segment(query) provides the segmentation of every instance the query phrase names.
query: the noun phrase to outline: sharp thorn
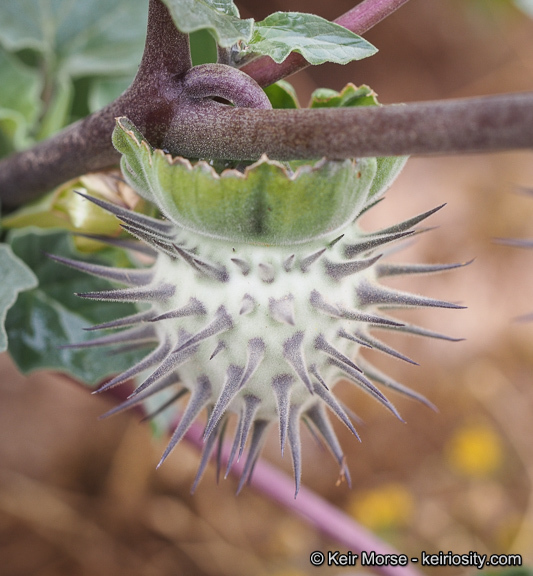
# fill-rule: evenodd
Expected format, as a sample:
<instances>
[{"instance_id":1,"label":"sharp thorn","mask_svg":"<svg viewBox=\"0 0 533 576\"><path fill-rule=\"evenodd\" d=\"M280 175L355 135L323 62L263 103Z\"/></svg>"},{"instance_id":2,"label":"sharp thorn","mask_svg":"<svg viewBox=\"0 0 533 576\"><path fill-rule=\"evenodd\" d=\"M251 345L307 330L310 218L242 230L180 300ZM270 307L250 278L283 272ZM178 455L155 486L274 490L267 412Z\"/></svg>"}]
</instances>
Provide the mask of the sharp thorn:
<instances>
[{"instance_id":1,"label":"sharp thorn","mask_svg":"<svg viewBox=\"0 0 533 576\"><path fill-rule=\"evenodd\" d=\"M249 273L251 269L250 265L245 261L241 259L237 258L232 258L231 260L240 270L243 275L243 276L247 276Z\"/></svg>"},{"instance_id":2,"label":"sharp thorn","mask_svg":"<svg viewBox=\"0 0 533 576\"><path fill-rule=\"evenodd\" d=\"M249 340L247 347L247 363L239 385L239 389L243 388L253 375L263 359L266 347L263 339L257 337Z\"/></svg>"},{"instance_id":3,"label":"sharp thorn","mask_svg":"<svg viewBox=\"0 0 533 576\"><path fill-rule=\"evenodd\" d=\"M436 412L439 412L435 405L422 395L394 380L385 374L378 370L372 365L367 362L363 361L362 364L364 367L365 374L367 374L369 378L403 395L420 402Z\"/></svg>"},{"instance_id":4,"label":"sharp thorn","mask_svg":"<svg viewBox=\"0 0 533 576\"><path fill-rule=\"evenodd\" d=\"M344 236L344 234L342 234L327 244L327 248L329 249L331 248L341 240Z\"/></svg>"},{"instance_id":5,"label":"sharp thorn","mask_svg":"<svg viewBox=\"0 0 533 576\"><path fill-rule=\"evenodd\" d=\"M269 284L273 282L275 278L275 270L273 266L269 264L261 263L258 265L259 275L260 279L265 283L269 283Z\"/></svg>"},{"instance_id":6,"label":"sharp thorn","mask_svg":"<svg viewBox=\"0 0 533 576\"><path fill-rule=\"evenodd\" d=\"M313 386L305 365L305 361L303 355L302 345L304 337L304 331L298 331L283 343L283 356L288 363L294 370L300 379L305 385L311 394L313 394Z\"/></svg>"},{"instance_id":7,"label":"sharp thorn","mask_svg":"<svg viewBox=\"0 0 533 576\"><path fill-rule=\"evenodd\" d=\"M435 307L451 309L464 309L465 307L445 301L435 299L416 295L409 293L382 287L378 285L373 285L366 281L359 283L356 289L357 298L360 306L375 306L391 308L416 307Z\"/></svg>"},{"instance_id":8,"label":"sharp thorn","mask_svg":"<svg viewBox=\"0 0 533 576\"><path fill-rule=\"evenodd\" d=\"M533 240L527 239L516 239L494 238L493 241L498 244L514 247L529 249L533 248Z\"/></svg>"},{"instance_id":9,"label":"sharp thorn","mask_svg":"<svg viewBox=\"0 0 533 576\"><path fill-rule=\"evenodd\" d=\"M224 423L222 420L217 426L212 435L206 440L202 453L201 460L195 479L191 488L191 495L195 492L204 473L208 463L211 457L216 444L217 439L221 429L223 428Z\"/></svg>"},{"instance_id":10,"label":"sharp thorn","mask_svg":"<svg viewBox=\"0 0 533 576\"><path fill-rule=\"evenodd\" d=\"M79 271L108 280L132 286L140 286L149 284L153 278L153 271L150 269L138 269L118 268L105 266L82 261L78 261L47 253L48 257L57 262Z\"/></svg>"},{"instance_id":11,"label":"sharp thorn","mask_svg":"<svg viewBox=\"0 0 533 576\"><path fill-rule=\"evenodd\" d=\"M148 389L139 394L134 397L131 397L107 412L99 417L101 419L106 418L131 408L143 402L149 397L173 385L177 385L179 381L175 375L171 374L158 382ZM182 395L189 391L185 387L177 393ZM177 396L173 396L175 402L178 400Z\"/></svg>"},{"instance_id":12,"label":"sharp thorn","mask_svg":"<svg viewBox=\"0 0 533 576\"><path fill-rule=\"evenodd\" d=\"M442 209L446 204L445 202L444 204L411 218L405 221L390 227L381 230L373 234L373 235L397 234L395 233L406 231L412 228L438 211Z\"/></svg>"},{"instance_id":13,"label":"sharp thorn","mask_svg":"<svg viewBox=\"0 0 533 576\"><path fill-rule=\"evenodd\" d=\"M362 374L354 370L350 367L333 358L330 358L329 362L340 369L348 378L350 380L359 386L365 391L367 392L393 413L399 420L403 422L403 420L394 406L379 389L375 386Z\"/></svg>"},{"instance_id":14,"label":"sharp thorn","mask_svg":"<svg viewBox=\"0 0 533 576\"><path fill-rule=\"evenodd\" d=\"M294 265L295 258L295 254L291 254L290 256L285 259L283 263L283 267L286 272L290 272L292 269Z\"/></svg>"},{"instance_id":15,"label":"sharp thorn","mask_svg":"<svg viewBox=\"0 0 533 576\"><path fill-rule=\"evenodd\" d=\"M322 294L320 294L315 288L310 295L310 304L315 308L321 312L329 316L333 317L338 318L342 317L342 314L338 307L332 305L326 301Z\"/></svg>"},{"instance_id":16,"label":"sharp thorn","mask_svg":"<svg viewBox=\"0 0 533 576\"><path fill-rule=\"evenodd\" d=\"M174 404L188 392L189 389L183 388L167 400L161 405L154 410L146 414L140 421L141 423L152 420L161 414L168 408ZM137 398L131 400L136 402Z\"/></svg>"},{"instance_id":17,"label":"sharp thorn","mask_svg":"<svg viewBox=\"0 0 533 576\"><path fill-rule=\"evenodd\" d=\"M346 356L325 340L323 334L319 334L315 339L314 344L315 349L325 352L328 355L333 358L335 358L344 364L348 365L353 369L361 372L361 369L355 364Z\"/></svg>"},{"instance_id":18,"label":"sharp thorn","mask_svg":"<svg viewBox=\"0 0 533 576\"><path fill-rule=\"evenodd\" d=\"M294 297L291 293L279 299L269 298L269 311L272 317L278 322L294 326L295 324Z\"/></svg>"},{"instance_id":19,"label":"sharp thorn","mask_svg":"<svg viewBox=\"0 0 533 576\"><path fill-rule=\"evenodd\" d=\"M196 353L197 349L193 347L177 353L173 352L162 362L156 370L147 377L135 391L131 394L129 398L133 398L143 391L171 373L177 368L186 362Z\"/></svg>"},{"instance_id":20,"label":"sharp thorn","mask_svg":"<svg viewBox=\"0 0 533 576\"><path fill-rule=\"evenodd\" d=\"M418 363L377 339L376 339L369 335L365 334L360 331L356 331L355 334L361 341L366 342L366 345L381 352L385 353L391 356L416 366L420 365Z\"/></svg>"},{"instance_id":21,"label":"sharp thorn","mask_svg":"<svg viewBox=\"0 0 533 576\"><path fill-rule=\"evenodd\" d=\"M295 482L295 493L294 498L296 498L300 489L301 477L301 450L300 427L300 414L301 410L300 406L292 405L291 404L289 416L288 433L289 444L291 451Z\"/></svg>"},{"instance_id":22,"label":"sharp thorn","mask_svg":"<svg viewBox=\"0 0 533 576\"><path fill-rule=\"evenodd\" d=\"M339 307L340 312L339 317L345 319L358 321L374 325L372 326L400 327L404 325L403 323L387 318L373 314L361 312L358 310L352 310Z\"/></svg>"},{"instance_id":23,"label":"sharp thorn","mask_svg":"<svg viewBox=\"0 0 533 576\"><path fill-rule=\"evenodd\" d=\"M281 454L283 456L286 439L288 424L290 400L291 388L294 382L294 378L288 374L281 374L273 378L272 383L272 387L276 400L278 411Z\"/></svg>"},{"instance_id":24,"label":"sharp thorn","mask_svg":"<svg viewBox=\"0 0 533 576\"><path fill-rule=\"evenodd\" d=\"M361 440L350 419L333 394L329 391L317 370L315 369L314 375L319 381L320 384L315 384L315 392L327 405L331 410L339 419L354 435L360 442Z\"/></svg>"},{"instance_id":25,"label":"sharp thorn","mask_svg":"<svg viewBox=\"0 0 533 576\"><path fill-rule=\"evenodd\" d=\"M351 334L342 328L338 331L337 335L342 338L347 339L365 347L371 349L372 347L368 342L360 338L355 334Z\"/></svg>"},{"instance_id":26,"label":"sharp thorn","mask_svg":"<svg viewBox=\"0 0 533 576\"><path fill-rule=\"evenodd\" d=\"M111 321L103 323L89 327L83 329L86 331L93 331L130 326L147 321L151 319L153 315L153 310L149 310L141 312L128 316L124 317Z\"/></svg>"},{"instance_id":27,"label":"sharp thorn","mask_svg":"<svg viewBox=\"0 0 533 576\"><path fill-rule=\"evenodd\" d=\"M163 301L168 299L175 294L176 287L170 284L162 284L157 287L131 288L110 290L106 291L99 291L83 293L76 293L76 295L82 298L94 300L101 300L119 302L127 302L134 303L142 301Z\"/></svg>"},{"instance_id":28,"label":"sharp thorn","mask_svg":"<svg viewBox=\"0 0 533 576\"><path fill-rule=\"evenodd\" d=\"M119 206L101 199L85 194L78 190L74 190L75 193L96 205L113 214L120 219L126 219L136 224L145 226L146 228L156 230L162 233L168 233L172 231L174 227L171 223L155 219L150 217Z\"/></svg>"},{"instance_id":29,"label":"sharp thorn","mask_svg":"<svg viewBox=\"0 0 533 576\"><path fill-rule=\"evenodd\" d=\"M227 347L226 343L224 341L220 340L219 340L216 347L215 348L209 359L210 360L211 360L216 357L217 353L218 354Z\"/></svg>"},{"instance_id":30,"label":"sharp thorn","mask_svg":"<svg viewBox=\"0 0 533 576\"><path fill-rule=\"evenodd\" d=\"M205 327L180 345L175 351L175 353L195 345L203 341L233 328L233 323L231 317L227 312L224 306L220 306L216 311L214 319Z\"/></svg>"},{"instance_id":31,"label":"sharp thorn","mask_svg":"<svg viewBox=\"0 0 533 576\"><path fill-rule=\"evenodd\" d=\"M383 324L381 325L375 325L374 328L377 328L397 331L418 336L425 337L453 342L457 342L464 341L464 338L455 338L430 330L412 324L388 325Z\"/></svg>"},{"instance_id":32,"label":"sharp thorn","mask_svg":"<svg viewBox=\"0 0 533 576\"><path fill-rule=\"evenodd\" d=\"M217 435L218 440L217 444L216 461L216 481L218 485L220 481L220 475L222 468L222 456L224 444L224 440L227 428L228 419L224 418L220 424L220 431Z\"/></svg>"},{"instance_id":33,"label":"sharp thorn","mask_svg":"<svg viewBox=\"0 0 533 576\"><path fill-rule=\"evenodd\" d=\"M159 468L174 448L181 440L201 411L207 404L211 398L212 386L207 376L199 376L197 383L192 390L190 399L177 427L172 436L157 466Z\"/></svg>"},{"instance_id":34,"label":"sharp thorn","mask_svg":"<svg viewBox=\"0 0 533 576\"><path fill-rule=\"evenodd\" d=\"M337 461L343 474L346 478L349 486L351 486L351 480L349 472L346 466L345 457L337 437L329 420L326 414L322 403L313 404L306 412L306 415L315 427L318 432Z\"/></svg>"},{"instance_id":35,"label":"sharp thorn","mask_svg":"<svg viewBox=\"0 0 533 576\"><path fill-rule=\"evenodd\" d=\"M227 369L225 381L219 396L211 413L204 432L204 441L211 435L217 424L225 412L230 403L239 391L239 386L244 370L243 368L232 364Z\"/></svg>"},{"instance_id":36,"label":"sharp thorn","mask_svg":"<svg viewBox=\"0 0 533 576\"><path fill-rule=\"evenodd\" d=\"M254 298L248 294L245 294L241 301L241 307L239 313L241 315L246 315L252 312L255 308L257 304Z\"/></svg>"},{"instance_id":37,"label":"sharp thorn","mask_svg":"<svg viewBox=\"0 0 533 576\"><path fill-rule=\"evenodd\" d=\"M151 326L142 325L119 332L111 334L87 341L74 344L70 344L59 346L59 349L80 349L104 346L108 346L116 344L144 342L152 342L157 341L155 332Z\"/></svg>"},{"instance_id":38,"label":"sharp thorn","mask_svg":"<svg viewBox=\"0 0 533 576\"><path fill-rule=\"evenodd\" d=\"M303 273L307 272L313 264L319 260L321 256L323 256L327 249L328 248L324 248L315 252L303 258L300 262L300 268Z\"/></svg>"},{"instance_id":39,"label":"sharp thorn","mask_svg":"<svg viewBox=\"0 0 533 576\"><path fill-rule=\"evenodd\" d=\"M392 234L380 234L369 237L371 238L364 237L365 239L353 244L344 245L344 255L348 258L352 258L368 252L370 252L381 246L409 236L413 234L413 231L405 231Z\"/></svg>"},{"instance_id":40,"label":"sharp thorn","mask_svg":"<svg viewBox=\"0 0 533 576\"><path fill-rule=\"evenodd\" d=\"M118 375L93 392L94 393L100 393L123 383L146 370L156 365L160 365L167 357L170 353L171 349L171 344L168 338L167 338L152 352L136 364L128 369L124 372Z\"/></svg>"},{"instance_id":41,"label":"sharp thorn","mask_svg":"<svg viewBox=\"0 0 533 576\"><path fill-rule=\"evenodd\" d=\"M154 258L157 254L157 251L152 249L151 247L142 242L134 241L127 239L117 238L113 238L101 235L94 235L77 232L71 232L75 236L85 238L111 246L127 250L131 250Z\"/></svg>"},{"instance_id":42,"label":"sharp thorn","mask_svg":"<svg viewBox=\"0 0 533 576\"><path fill-rule=\"evenodd\" d=\"M226 478L231 470L236 457L239 445L242 432L243 422L243 414L242 411L239 417L229 457L227 462L225 474L224 478Z\"/></svg>"},{"instance_id":43,"label":"sharp thorn","mask_svg":"<svg viewBox=\"0 0 533 576\"><path fill-rule=\"evenodd\" d=\"M150 322L155 322L166 319L172 318L192 316L202 316L207 314L207 310L204 304L192 296L187 304L175 310L170 311L155 317L151 318Z\"/></svg>"},{"instance_id":44,"label":"sharp thorn","mask_svg":"<svg viewBox=\"0 0 533 576\"><path fill-rule=\"evenodd\" d=\"M169 242L166 242L151 235L145 232L132 227L122 223L122 229L138 239L152 247L156 252L161 252L166 254L172 258L176 260L176 255L173 249L173 244Z\"/></svg>"},{"instance_id":45,"label":"sharp thorn","mask_svg":"<svg viewBox=\"0 0 533 576\"><path fill-rule=\"evenodd\" d=\"M367 269L375 264L381 257L380 255L366 259L343 262L332 262L328 260L325 261L326 274L335 280L339 281L346 277L360 272Z\"/></svg>"},{"instance_id":46,"label":"sharp thorn","mask_svg":"<svg viewBox=\"0 0 533 576\"><path fill-rule=\"evenodd\" d=\"M256 420L253 425L252 436L248 453L244 468L240 480L237 490L238 495L246 483L249 482L251 479L255 463L261 451L267 429L268 429L269 422L265 420Z\"/></svg>"},{"instance_id":47,"label":"sharp thorn","mask_svg":"<svg viewBox=\"0 0 533 576\"><path fill-rule=\"evenodd\" d=\"M240 437L238 459L242 456L248 436L261 402L260 399L252 395L245 395L243 399L244 403L243 415L242 419L243 423Z\"/></svg>"},{"instance_id":48,"label":"sharp thorn","mask_svg":"<svg viewBox=\"0 0 533 576\"><path fill-rule=\"evenodd\" d=\"M429 274L438 273L470 265L475 260L473 259L465 263L442 264L415 264L407 265L387 263L378 264L376 267L376 275L378 278L404 275L423 274Z\"/></svg>"}]
</instances>

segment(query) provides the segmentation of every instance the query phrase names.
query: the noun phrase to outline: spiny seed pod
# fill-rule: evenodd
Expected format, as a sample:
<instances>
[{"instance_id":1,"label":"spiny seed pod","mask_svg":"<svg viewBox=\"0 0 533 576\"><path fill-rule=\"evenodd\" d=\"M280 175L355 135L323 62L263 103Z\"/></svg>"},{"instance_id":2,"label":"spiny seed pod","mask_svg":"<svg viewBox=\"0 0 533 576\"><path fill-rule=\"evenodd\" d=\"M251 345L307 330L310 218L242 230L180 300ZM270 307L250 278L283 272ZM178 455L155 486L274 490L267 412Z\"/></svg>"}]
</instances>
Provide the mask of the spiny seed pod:
<instances>
[{"instance_id":1,"label":"spiny seed pod","mask_svg":"<svg viewBox=\"0 0 533 576\"><path fill-rule=\"evenodd\" d=\"M371 329L397 330L422 336L444 337L436 333L396 321L380 311L385 308L420 306L460 308L453 304L382 287L380 278L402 274L430 273L453 268L461 264L419 266L383 264L381 249L414 233L417 225L440 208L371 234L361 232L354 220L376 202L403 166L405 159L324 161L289 172L286 167L264 158L243 171L225 170L219 175L206 162L191 163L152 149L128 119L121 118L114 133L114 144L122 154L122 172L130 185L159 208L165 219L159 220L92 198L86 198L115 215L155 258L151 266L135 270L111 268L57 258L60 262L126 286L109 291L80 294L82 298L138 303L138 314L94 327L101 330L126 328L81 345L92 346L153 344L154 348L136 365L109 381L103 388L107 390L140 375L142 381L128 400L110 412L117 412L161 396L168 404L188 393L190 397L161 461L165 460L204 408L208 413L201 464L193 489L197 484L219 438L223 437L230 414L237 414L237 426L227 470L249 445L239 490L250 477L269 426L277 420L282 454L287 441L290 447L298 493L301 471L300 421L306 420L324 440L349 482L344 455L326 413L329 409L358 437L347 410L331 391L334 384L342 379L351 381L399 418L397 410L375 383L429 404L425 398L388 377L357 355L361 347L373 348L406 361L413 362L370 334Z\"/></svg>"}]
</instances>

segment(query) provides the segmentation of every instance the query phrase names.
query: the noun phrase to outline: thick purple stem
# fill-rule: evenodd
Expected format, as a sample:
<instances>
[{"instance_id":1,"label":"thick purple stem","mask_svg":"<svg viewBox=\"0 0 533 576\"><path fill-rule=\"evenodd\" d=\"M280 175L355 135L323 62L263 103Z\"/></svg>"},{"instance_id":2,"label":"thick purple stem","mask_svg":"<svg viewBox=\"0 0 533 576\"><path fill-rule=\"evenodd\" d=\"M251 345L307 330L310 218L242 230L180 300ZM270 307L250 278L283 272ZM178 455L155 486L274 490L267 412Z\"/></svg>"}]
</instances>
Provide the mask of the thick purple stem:
<instances>
[{"instance_id":1,"label":"thick purple stem","mask_svg":"<svg viewBox=\"0 0 533 576\"><path fill-rule=\"evenodd\" d=\"M204 64L191 69L183 77L182 84L186 100L198 100L217 97L227 100L237 107L269 109L273 109L265 93L251 77L241 71L224 64Z\"/></svg>"},{"instance_id":2,"label":"thick purple stem","mask_svg":"<svg viewBox=\"0 0 533 576\"><path fill-rule=\"evenodd\" d=\"M180 108L164 140L164 145L172 154L195 157L247 160L257 159L263 153L274 159L311 159L326 156L332 159L371 156L387 156L417 154L427 155L466 152L481 152L510 149L533 148L533 93L516 94L376 107L288 110L255 110L218 105L213 102L209 106Z\"/></svg>"},{"instance_id":3,"label":"thick purple stem","mask_svg":"<svg viewBox=\"0 0 533 576\"><path fill-rule=\"evenodd\" d=\"M120 156L112 146L111 135L117 116L127 115L142 130L151 141L158 143L174 115L179 90L175 80L191 67L188 37L177 30L164 4L159 0L150 0L148 22L148 30L145 49L138 73L131 87L116 100L98 112L70 126L55 136L25 151L0 161L0 196L2 203L8 206L20 205L66 181L87 172L104 169L117 164Z\"/></svg>"},{"instance_id":4,"label":"thick purple stem","mask_svg":"<svg viewBox=\"0 0 533 576\"><path fill-rule=\"evenodd\" d=\"M355 553L374 551L378 554L400 554L360 525L346 514L307 488L301 487L297 498L294 497L294 480L261 459L255 465L254 474L250 483L252 487L275 502L296 514L327 536ZM375 570L384 576L422 576L419 571L408 565L404 567L376 566ZM188 441L200 449L203 449L203 427L198 423L194 423L185 436ZM233 463L231 473L239 477L243 473L245 458ZM231 446L224 443L221 455L223 466L227 465L228 459L231 452Z\"/></svg>"},{"instance_id":5,"label":"thick purple stem","mask_svg":"<svg viewBox=\"0 0 533 576\"><path fill-rule=\"evenodd\" d=\"M165 129L180 102L180 89L175 80L191 67L187 36L177 30L166 8L160 0L150 0L148 31L145 50L139 71L131 87L114 102L100 111L76 123L44 142L40 143L31 149L4 159L0 161L0 199L4 206L19 206L66 181L87 172L105 169L118 163L119 156L111 144L111 136L117 116L127 116L145 135L154 146L161 145ZM408 0L366 0L337 20L360 33L372 26ZM260 67L249 74L255 79L260 72Z\"/></svg>"},{"instance_id":6,"label":"thick purple stem","mask_svg":"<svg viewBox=\"0 0 533 576\"><path fill-rule=\"evenodd\" d=\"M361 35L391 14L409 0L365 0L352 9L333 21L357 34ZM292 53L284 62L277 64L268 56L261 57L243 66L242 70L254 78L263 88L281 79L297 72L310 65L299 53Z\"/></svg>"}]
</instances>

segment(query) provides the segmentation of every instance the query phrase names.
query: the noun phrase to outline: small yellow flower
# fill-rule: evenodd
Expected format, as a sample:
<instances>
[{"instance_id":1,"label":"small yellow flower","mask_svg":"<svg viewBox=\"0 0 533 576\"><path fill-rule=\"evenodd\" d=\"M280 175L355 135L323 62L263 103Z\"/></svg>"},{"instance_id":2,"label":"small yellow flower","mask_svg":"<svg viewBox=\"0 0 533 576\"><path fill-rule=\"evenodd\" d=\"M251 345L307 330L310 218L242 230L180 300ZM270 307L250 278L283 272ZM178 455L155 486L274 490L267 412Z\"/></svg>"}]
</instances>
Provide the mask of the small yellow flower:
<instances>
[{"instance_id":1,"label":"small yellow flower","mask_svg":"<svg viewBox=\"0 0 533 576\"><path fill-rule=\"evenodd\" d=\"M397 526L406 524L411 517L414 506L413 498L410 492L402 485L395 483L390 483L380 487L356 494L348 507L349 513L354 517L362 524L375 531L380 531L389 529Z\"/></svg>"},{"instance_id":2,"label":"small yellow flower","mask_svg":"<svg viewBox=\"0 0 533 576\"><path fill-rule=\"evenodd\" d=\"M481 477L489 475L495 471L501 466L503 458L503 451L500 437L489 427L482 424L474 424L461 427L450 440L446 448L446 458L449 466L455 471L466 476Z\"/></svg>"}]
</instances>

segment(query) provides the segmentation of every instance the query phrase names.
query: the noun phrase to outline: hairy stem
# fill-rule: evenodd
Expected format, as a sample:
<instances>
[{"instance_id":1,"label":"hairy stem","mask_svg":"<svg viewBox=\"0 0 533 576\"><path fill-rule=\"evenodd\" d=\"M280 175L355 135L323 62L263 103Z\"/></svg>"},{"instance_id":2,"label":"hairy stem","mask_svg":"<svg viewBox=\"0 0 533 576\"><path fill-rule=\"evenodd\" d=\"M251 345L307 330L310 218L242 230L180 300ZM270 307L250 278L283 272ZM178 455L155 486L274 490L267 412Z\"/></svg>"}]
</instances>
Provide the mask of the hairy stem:
<instances>
[{"instance_id":1,"label":"hairy stem","mask_svg":"<svg viewBox=\"0 0 533 576\"><path fill-rule=\"evenodd\" d=\"M144 54L136 77L130 88L116 100L101 110L75 123L53 137L40 143L28 150L14 155L0 161L0 199L4 205L13 206L22 204L66 181L82 174L107 168L118 164L119 156L112 146L111 135L117 116L126 115L145 130L150 139L157 142L175 113L176 102L179 92L175 80L192 66L187 35L183 34L177 30L164 4L159 0L150 0L148 22L148 30Z\"/></svg>"},{"instance_id":2,"label":"hairy stem","mask_svg":"<svg viewBox=\"0 0 533 576\"><path fill-rule=\"evenodd\" d=\"M179 104L179 89L175 80L191 67L187 36L177 31L168 11L161 0L150 0L147 40L145 50L139 71L131 87L118 99L103 109L72 125L48 140L40 143L31 149L0 160L0 200L4 206L17 207L68 180L88 172L105 169L118 163L119 156L110 143L116 116L126 116L133 121L153 145L161 145L165 129ZM347 27L361 33L391 13L408 0L365 0L336 21L340 23L345 22ZM249 73L255 80L262 67Z\"/></svg>"},{"instance_id":3,"label":"hairy stem","mask_svg":"<svg viewBox=\"0 0 533 576\"><path fill-rule=\"evenodd\" d=\"M333 21L357 34L361 35L387 17L409 0L365 0L352 9ZM267 86L281 79L297 72L310 65L299 53L292 53L286 60L279 64L275 63L269 56L263 56L243 66L242 70L254 78L260 86Z\"/></svg>"},{"instance_id":4,"label":"hairy stem","mask_svg":"<svg viewBox=\"0 0 533 576\"><path fill-rule=\"evenodd\" d=\"M252 160L265 153L272 158L281 160L318 158L325 156L335 159L367 156L422 155L493 151L506 149L533 148L533 93L516 94L376 107L288 110L261 110L230 107L216 104L180 109L163 141L164 145L172 154L193 157Z\"/></svg>"}]
</instances>

